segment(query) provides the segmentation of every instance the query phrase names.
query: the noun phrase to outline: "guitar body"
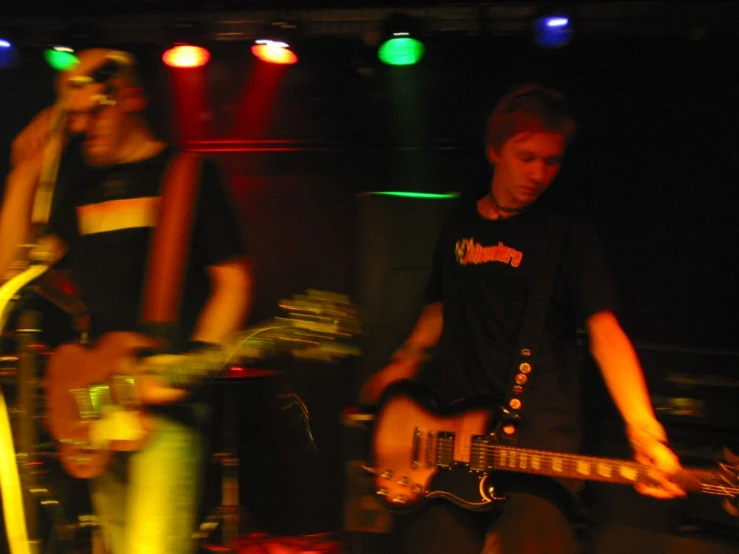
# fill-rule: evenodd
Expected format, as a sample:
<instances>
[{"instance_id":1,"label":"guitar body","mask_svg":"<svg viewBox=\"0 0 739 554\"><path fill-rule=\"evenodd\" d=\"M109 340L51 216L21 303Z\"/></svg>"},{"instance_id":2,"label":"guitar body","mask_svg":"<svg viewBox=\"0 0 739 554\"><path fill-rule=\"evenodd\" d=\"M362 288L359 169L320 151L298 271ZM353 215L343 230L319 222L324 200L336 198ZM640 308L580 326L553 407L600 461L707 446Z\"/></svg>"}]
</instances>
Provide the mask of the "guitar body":
<instances>
[{"instance_id":1,"label":"guitar body","mask_svg":"<svg viewBox=\"0 0 739 554\"><path fill-rule=\"evenodd\" d=\"M153 346L153 340L134 333L116 332L105 335L93 349L75 344L61 345L51 356L47 366L45 389L47 413L47 424L52 435L59 443L60 458L65 469L75 478L90 478L101 474L109 460L112 451L131 451L142 448L154 426L136 401L120 397L122 388L115 386L116 376L130 375L136 352L144 348ZM104 444L100 444L96 431L107 420L114 432L104 439ZM119 406L127 414L123 424L111 423L109 415L119 413Z\"/></svg>"},{"instance_id":2,"label":"guitar body","mask_svg":"<svg viewBox=\"0 0 739 554\"><path fill-rule=\"evenodd\" d=\"M388 507L399 509L413 508L428 499L443 498L470 510L484 510L490 508L497 500L488 485L488 471L484 468L476 468L472 460L478 447L473 442L486 443L491 440L489 435L492 423L491 406L477 401L467 402L442 411L434 408L431 399L419 393L417 389L408 383L398 383L389 388L380 403L373 434L373 460L376 473L376 487L378 493Z\"/></svg>"}]
</instances>

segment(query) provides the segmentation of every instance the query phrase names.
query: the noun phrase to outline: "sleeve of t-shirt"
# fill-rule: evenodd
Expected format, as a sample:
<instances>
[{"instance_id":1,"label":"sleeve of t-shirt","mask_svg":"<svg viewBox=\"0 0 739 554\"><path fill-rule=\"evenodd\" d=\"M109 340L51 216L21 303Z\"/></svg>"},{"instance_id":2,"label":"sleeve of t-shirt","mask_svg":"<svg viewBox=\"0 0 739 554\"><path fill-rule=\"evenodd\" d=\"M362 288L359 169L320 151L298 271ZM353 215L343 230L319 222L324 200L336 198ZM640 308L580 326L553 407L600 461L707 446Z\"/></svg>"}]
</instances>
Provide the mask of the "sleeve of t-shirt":
<instances>
[{"instance_id":1,"label":"sleeve of t-shirt","mask_svg":"<svg viewBox=\"0 0 739 554\"><path fill-rule=\"evenodd\" d=\"M193 245L197 250L206 266L217 265L239 257L245 256L249 254L245 230L237 213L235 203L218 166L211 160L205 159L203 164L198 206L194 230Z\"/></svg>"},{"instance_id":2,"label":"sleeve of t-shirt","mask_svg":"<svg viewBox=\"0 0 739 554\"><path fill-rule=\"evenodd\" d=\"M570 236L568 257L570 276L569 283L571 296L577 316L583 321L598 312L615 310L617 306L615 293L601 243L596 233L590 225L582 221L573 221L570 227Z\"/></svg>"},{"instance_id":3,"label":"sleeve of t-shirt","mask_svg":"<svg viewBox=\"0 0 739 554\"><path fill-rule=\"evenodd\" d=\"M444 274L443 268L445 255L449 253L444 251L448 247L451 230L454 224L459 218L464 217L463 208L462 204L456 204L451 207L444 220L438 233L431 263L431 268L423 292L423 301L426 304L442 301L444 284L443 278Z\"/></svg>"}]
</instances>

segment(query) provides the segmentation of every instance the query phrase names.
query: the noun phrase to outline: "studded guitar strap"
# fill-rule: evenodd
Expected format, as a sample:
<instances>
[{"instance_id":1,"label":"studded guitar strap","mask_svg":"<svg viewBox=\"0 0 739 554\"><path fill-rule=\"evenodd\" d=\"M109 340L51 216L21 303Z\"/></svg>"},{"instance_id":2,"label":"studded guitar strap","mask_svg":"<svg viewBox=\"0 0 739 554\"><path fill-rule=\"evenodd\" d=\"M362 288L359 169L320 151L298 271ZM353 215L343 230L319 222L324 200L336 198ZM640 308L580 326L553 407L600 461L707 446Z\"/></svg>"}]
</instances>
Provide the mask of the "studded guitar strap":
<instances>
[{"instance_id":1,"label":"studded guitar strap","mask_svg":"<svg viewBox=\"0 0 739 554\"><path fill-rule=\"evenodd\" d=\"M514 361L515 365L507 390L506 398L501 406L501 412L497 430L498 441L514 445L518 440L518 429L526 403L526 392L532 376L535 372L538 347L542 334L557 267L562 255L567 228L567 219L558 213L551 213L544 226L544 232L540 245L540 250L532 269L529 296Z\"/></svg>"}]
</instances>

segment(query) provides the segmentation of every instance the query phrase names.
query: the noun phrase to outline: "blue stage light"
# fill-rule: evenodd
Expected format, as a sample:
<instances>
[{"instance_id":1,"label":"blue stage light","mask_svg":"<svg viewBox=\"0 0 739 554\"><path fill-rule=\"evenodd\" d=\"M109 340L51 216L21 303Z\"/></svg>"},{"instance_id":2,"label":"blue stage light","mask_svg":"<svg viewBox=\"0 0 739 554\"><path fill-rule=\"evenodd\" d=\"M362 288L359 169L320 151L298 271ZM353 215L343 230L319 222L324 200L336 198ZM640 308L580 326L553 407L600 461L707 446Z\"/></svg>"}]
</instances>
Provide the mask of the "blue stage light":
<instances>
[{"instance_id":1,"label":"blue stage light","mask_svg":"<svg viewBox=\"0 0 739 554\"><path fill-rule=\"evenodd\" d=\"M572 37L572 24L570 18L565 15L557 14L550 14L536 19L533 24L534 41L540 46L546 48L557 48L562 47L568 44Z\"/></svg>"},{"instance_id":2,"label":"blue stage light","mask_svg":"<svg viewBox=\"0 0 739 554\"><path fill-rule=\"evenodd\" d=\"M16 49L13 43L8 39L0 36L0 69L8 69L14 66L16 59Z\"/></svg>"}]
</instances>

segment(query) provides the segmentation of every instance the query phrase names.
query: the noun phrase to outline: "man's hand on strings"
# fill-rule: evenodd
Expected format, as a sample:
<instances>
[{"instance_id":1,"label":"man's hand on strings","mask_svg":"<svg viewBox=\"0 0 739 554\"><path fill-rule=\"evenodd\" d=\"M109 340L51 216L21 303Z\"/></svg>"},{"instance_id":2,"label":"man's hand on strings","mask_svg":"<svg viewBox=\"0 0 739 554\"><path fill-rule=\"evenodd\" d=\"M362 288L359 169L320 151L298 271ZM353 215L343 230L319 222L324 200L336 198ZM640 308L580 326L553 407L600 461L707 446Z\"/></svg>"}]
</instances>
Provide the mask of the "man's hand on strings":
<instances>
[{"instance_id":1,"label":"man's hand on strings","mask_svg":"<svg viewBox=\"0 0 739 554\"><path fill-rule=\"evenodd\" d=\"M649 482L640 482L635 484L635 488L639 493L657 498L667 499L686 496L686 491L672 480L681 469L680 461L673 451L667 446L665 437L641 430L630 429L627 433L629 440L634 451L634 459L638 462L649 467Z\"/></svg>"}]
</instances>

